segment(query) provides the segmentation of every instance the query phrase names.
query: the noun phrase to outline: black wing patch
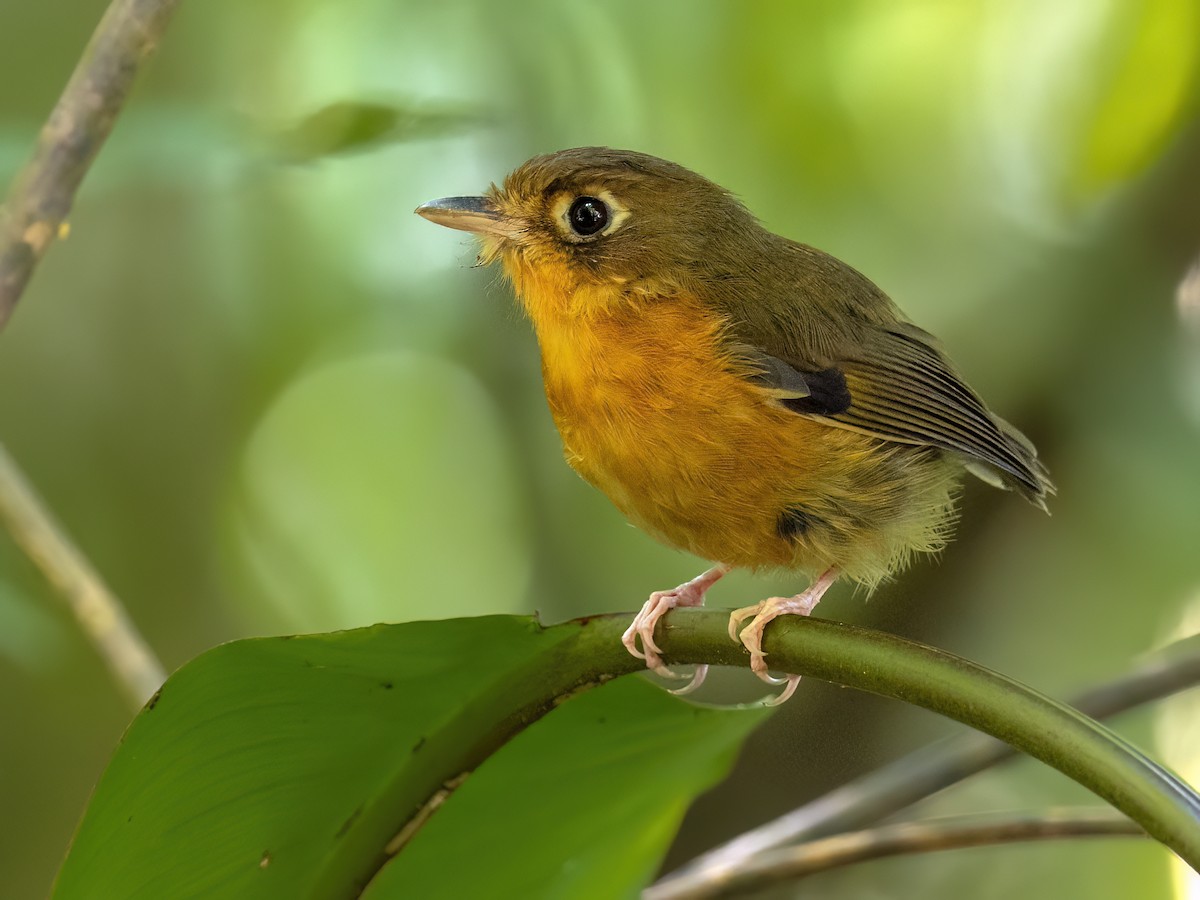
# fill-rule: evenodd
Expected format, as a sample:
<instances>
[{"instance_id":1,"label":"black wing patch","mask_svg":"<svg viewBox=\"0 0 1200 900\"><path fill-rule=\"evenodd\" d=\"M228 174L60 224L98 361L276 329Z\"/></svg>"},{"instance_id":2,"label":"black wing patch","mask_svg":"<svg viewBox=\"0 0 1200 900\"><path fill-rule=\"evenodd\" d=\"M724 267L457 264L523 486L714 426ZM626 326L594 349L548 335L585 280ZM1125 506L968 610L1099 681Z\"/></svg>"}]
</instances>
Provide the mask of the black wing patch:
<instances>
[{"instance_id":1,"label":"black wing patch","mask_svg":"<svg viewBox=\"0 0 1200 900\"><path fill-rule=\"evenodd\" d=\"M832 416L845 412L852 407L852 398L843 372L835 367L816 372L802 373L810 394L800 398L785 398L780 401L787 408L798 413Z\"/></svg>"},{"instance_id":2,"label":"black wing patch","mask_svg":"<svg viewBox=\"0 0 1200 900\"><path fill-rule=\"evenodd\" d=\"M775 357L757 352L752 357L757 370L755 380L775 392L779 402L791 411L802 414L832 416L846 411L852 406L852 399L843 372L837 368L829 368L818 371L802 371Z\"/></svg>"}]
</instances>

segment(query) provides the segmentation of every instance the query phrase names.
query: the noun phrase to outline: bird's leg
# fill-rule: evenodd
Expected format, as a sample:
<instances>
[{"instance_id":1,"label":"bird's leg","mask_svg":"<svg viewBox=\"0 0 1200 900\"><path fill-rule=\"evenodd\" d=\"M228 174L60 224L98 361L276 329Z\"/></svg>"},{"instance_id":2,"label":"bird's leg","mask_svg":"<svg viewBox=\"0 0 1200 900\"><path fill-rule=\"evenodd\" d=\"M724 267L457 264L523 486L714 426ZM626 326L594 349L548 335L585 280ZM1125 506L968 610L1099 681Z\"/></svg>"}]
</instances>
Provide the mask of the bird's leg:
<instances>
[{"instance_id":1,"label":"bird's leg","mask_svg":"<svg viewBox=\"0 0 1200 900\"><path fill-rule=\"evenodd\" d=\"M761 647L765 626L779 616L789 614L808 616L838 576L838 570L831 566L808 589L790 598L774 597L750 606L735 610L731 615L729 623L729 634L734 641L739 640L751 654L751 668L758 677L772 684L788 683L783 692L767 705L778 705L790 698L800 680L800 676L788 674L785 679L776 679L769 675L765 655ZM745 628L741 627L743 621L749 618L753 619Z\"/></svg>"},{"instance_id":2,"label":"bird's leg","mask_svg":"<svg viewBox=\"0 0 1200 900\"><path fill-rule=\"evenodd\" d=\"M718 564L697 577L671 590L653 592L622 637L622 642L632 655L646 661L647 667L662 676L672 678L681 677L664 665L661 658L661 650L655 642L653 634L658 620L669 611L677 607L694 607L703 605L707 590L730 571L730 567L724 564ZM707 674L707 664L697 667L688 684L672 692L678 694L689 693L700 686Z\"/></svg>"}]
</instances>

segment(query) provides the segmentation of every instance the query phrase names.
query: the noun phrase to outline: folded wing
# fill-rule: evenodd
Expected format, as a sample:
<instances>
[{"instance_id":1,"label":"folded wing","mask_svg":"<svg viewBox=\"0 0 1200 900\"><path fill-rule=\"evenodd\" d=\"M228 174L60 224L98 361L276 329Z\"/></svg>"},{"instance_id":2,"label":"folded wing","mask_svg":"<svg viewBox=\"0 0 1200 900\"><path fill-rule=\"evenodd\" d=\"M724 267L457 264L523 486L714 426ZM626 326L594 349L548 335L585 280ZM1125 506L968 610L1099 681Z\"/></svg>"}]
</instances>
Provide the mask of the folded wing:
<instances>
[{"instance_id":1,"label":"folded wing","mask_svg":"<svg viewBox=\"0 0 1200 900\"><path fill-rule=\"evenodd\" d=\"M822 418L832 424L895 442L938 447L957 455L970 472L997 486L1016 490L1039 507L1045 508L1045 497L1055 490L1031 443L1013 426L991 413L955 370L928 333L900 321L893 326L870 328L856 347L832 366L808 371L804 361L761 353L762 382L771 389L780 403L798 413Z\"/></svg>"}]
</instances>

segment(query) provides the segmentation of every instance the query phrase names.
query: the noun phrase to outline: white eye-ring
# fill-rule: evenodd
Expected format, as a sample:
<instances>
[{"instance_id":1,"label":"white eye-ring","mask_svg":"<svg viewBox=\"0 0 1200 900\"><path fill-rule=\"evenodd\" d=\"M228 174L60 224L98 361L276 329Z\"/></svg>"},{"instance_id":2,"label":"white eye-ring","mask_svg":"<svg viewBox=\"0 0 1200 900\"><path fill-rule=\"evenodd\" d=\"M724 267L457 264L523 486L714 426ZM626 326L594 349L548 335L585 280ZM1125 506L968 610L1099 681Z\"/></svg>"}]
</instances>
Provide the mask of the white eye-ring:
<instances>
[{"instance_id":1,"label":"white eye-ring","mask_svg":"<svg viewBox=\"0 0 1200 900\"><path fill-rule=\"evenodd\" d=\"M562 195L555 201L553 208L554 220L566 239L574 243L580 243L610 234L620 227L629 217L629 211L617 201L609 190L585 191Z\"/></svg>"}]
</instances>

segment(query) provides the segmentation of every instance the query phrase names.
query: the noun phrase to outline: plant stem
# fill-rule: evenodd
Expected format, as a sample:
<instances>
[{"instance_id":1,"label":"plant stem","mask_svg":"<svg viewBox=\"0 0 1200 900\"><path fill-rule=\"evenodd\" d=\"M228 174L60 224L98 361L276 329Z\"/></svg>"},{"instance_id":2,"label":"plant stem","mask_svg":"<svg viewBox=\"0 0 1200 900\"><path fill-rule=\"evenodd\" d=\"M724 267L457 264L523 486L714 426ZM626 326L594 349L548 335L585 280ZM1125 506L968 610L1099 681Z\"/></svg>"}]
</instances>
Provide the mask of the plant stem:
<instances>
[{"instance_id":1,"label":"plant stem","mask_svg":"<svg viewBox=\"0 0 1200 900\"><path fill-rule=\"evenodd\" d=\"M1037 813L1010 813L958 816L902 823L829 837L787 849L769 851L744 862L740 867L725 871L723 877L688 887L666 885L649 890L644 896L656 900L711 900L739 895L855 863L893 856L1038 840L1087 837L1144 836L1144 832L1128 818L1110 809L1056 809Z\"/></svg>"},{"instance_id":2,"label":"plant stem","mask_svg":"<svg viewBox=\"0 0 1200 900\"><path fill-rule=\"evenodd\" d=\"M659 882L658 886L677 888L694 887L721 873L742 867L751 857L785 844L798 843L867 826L1018 754L1016 748L985 734L970 732L934 743L883 766L804 805L704 853ZM1076 709L1095 718L1104 719L1200 683L1200 634L1174 643L1152 655L1122 677L1082 692L1069 702Z\"/></svg>"},{"instance_id":3,"label":"plant stem","mask_svg":"<svg viewBox=\"0 0 1200 900\"><path fill-rule=\"evenodd\" d=\"M1195 868L1200 867L1200 797L1188 786L1095 721L1000 674L944 652L890 635L848 625L789 616L774 623L768 631L765 647L776 670L793 672L899 699L922 706L986 732L1058 769L1129 816ZM706 617L715 614L675 611L662 643L668 663L726 662L730 656L745 658L739 646L731 653L727 635L713 647ZM694 646L694 627L704 624L702 647ZM719 624L724 625L724 615L715 613Z\"/></svg>"},{"instance_id":4,"label":"plant stem","mask_svg":"<svg viewBox=\"0 0 1200 900\"><path fill-rule=\"evenodd\" d=\"M773 668L876 693L924 707L996 736L1059 770L1117 808L1196 869L1200 864L1200 798L1192 789L1093 720L1006 677L948 653L881 632L820 619L786 616L769 626L764 644ZM309 900L336 900L362 889L389 860L385 848L416 811L448 784L479 766L497 749L572 694L614 677L640 671L643 664L629 655L619 641L631 614L594 616L545 629L554 648L486 690L458 714L421 756L435 763L417 779L409 772L401 782L383 787L377 800L356 819L309 894ZM750 656L727 636L728 612L679 608L667 615L656 639L668 664L748 666Z\"/></svg>"},{"instance_id":5,"label":"plant stem","mask_svg":"<svg viewBox=\"0 0 1200 900\"><path fill-rule=\"evenodd\" d=\"M36 266L55 238L61 235L78 188L109 133L129 93L140 66L157 45L180 0L113 0L102 18L41 134L32 158L17 175L4 206L0 208L0 331L6 325Z\"/></svg>"},{"instance_id":6,"label":"plant stem","mask_svg":"<svg viewBox=\"0 0 1200 900\"><path fill-rule=\"evenodd\" d=\"M4 448L0 444L0 518L6 525L15 542L39 568L64 599L84 633L95 647L136 711L153 695L165 678L163 668L125 612L121 605L35 492Z\"/></svg>"}]
</instances>

